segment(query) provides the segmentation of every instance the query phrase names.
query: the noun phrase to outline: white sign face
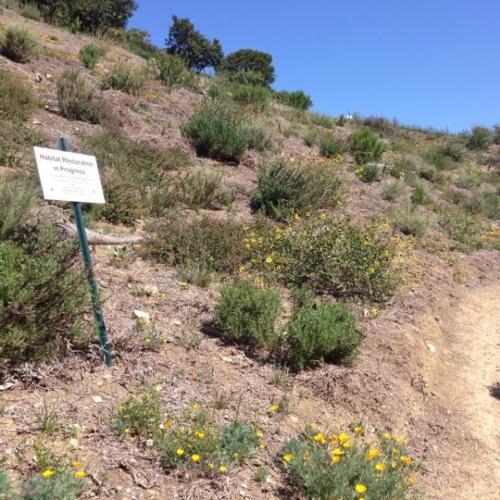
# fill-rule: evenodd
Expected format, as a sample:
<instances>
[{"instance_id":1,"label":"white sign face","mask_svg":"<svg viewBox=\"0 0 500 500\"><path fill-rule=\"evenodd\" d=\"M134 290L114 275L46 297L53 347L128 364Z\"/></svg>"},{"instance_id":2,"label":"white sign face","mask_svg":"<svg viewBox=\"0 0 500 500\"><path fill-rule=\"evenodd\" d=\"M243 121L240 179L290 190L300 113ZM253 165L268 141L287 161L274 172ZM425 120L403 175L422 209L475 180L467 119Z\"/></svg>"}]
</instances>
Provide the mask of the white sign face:
<instances>
[{"instance_id":1,"label":"white sign face","mask_svg":"<svg viewBox=\"0 0 500 500\"><path fill-rule=\"evenodd\" d=\"M96 160L94 156L73 153L36 147L34 149L38 171L45 200L51 200L103 204L105 201Z\"/></svg>"}]
</instances>

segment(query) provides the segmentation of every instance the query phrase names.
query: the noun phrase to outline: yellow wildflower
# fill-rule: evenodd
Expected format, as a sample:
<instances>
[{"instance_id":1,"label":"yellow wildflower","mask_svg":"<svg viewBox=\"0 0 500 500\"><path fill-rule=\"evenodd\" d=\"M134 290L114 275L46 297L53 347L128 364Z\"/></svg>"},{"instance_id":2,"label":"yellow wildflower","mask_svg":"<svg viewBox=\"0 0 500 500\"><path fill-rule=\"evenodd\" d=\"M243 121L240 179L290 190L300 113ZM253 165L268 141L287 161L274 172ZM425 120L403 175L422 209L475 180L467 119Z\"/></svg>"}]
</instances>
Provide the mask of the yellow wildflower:
<instances>
[{"instance_id":1,"label":"yellow wildflower","mask_svg":"<svg viewBox=\"0 0 500 500\"><path fill-rule=\"evenodd\" d=\"M368 461L370 461L380 455L380 453L377 449L373 449L373 448L367 451L365 456Z\"/></svg>"},{"instance_id":2,"label":"yellow wildflower","mask_svg":"<svg viewBox=\"0 0 500 500\"><path fill-rule=\"evenodd\" d=\"M377 472L381 472L385 471L386 466L385 465L383 462L380 462L375 465L375 470L379 471Z\"/></svg>"},{"instance_id":3,"label":"yellow wildflower","mask_svg":"<svg viewBox=\"0 0 500 500\"><path fill-rule=\"evenodd\" d=\"M389 440L391 437L392 436L388 433L384 433L383 437L385 438L383 439Z\"/></svg>"},{"instance_id":4,"label":"yellow wildflower","mask_svg":"<svg viewBox=\"0 0 500 500\"><path fill-rule=\"evenodd\" d=\"M286 453L288 454L283 455L283 460L288 463L292 461L294 459L294 455L290 453Z\"/></svg>"},{"instance_id":5,"label":"yellow wildflower","mask_svg":"<svg viewBox=\"0 0 500 500\"><path fill-rule=\"evenodd\" d=\"M124 431L125 434L129 434L131 431L131 429L129 428L125 428Z\"/></svg>"},{"instance_id":6,"label":"yellow wildflower","mask_svg":"<svg viewBox=\"0 0 500 500\"><path fill-rule=\"evenodd\" d=\"M271 405L270 410L273 412L275 412L279 411L279 406L280 405L275 404Z\"/></svg>"},{"instance_id":7,"label":"yellow wildflower","mask_svg":"<svg viewBox=\"0 0 500 500\"><path fill-rule=\"evenodd\" d=\"M201 431L200 431L196 433L197 438L201 440L203 440L205 437L205 433Z\"/></svg>"},{"instance_id":8,"label":"yellow wildflower","mask_svg":"<svg viewBox=\"0 0 500 500\"><path fill-rule=\"evenodd\" d=\"M244 273L246 270L245 266L243 265L242 264L239 268L239 273Z\"/></svg>"},{"instance_id":9,"label":"yellow wildflower","mask_svg":"<svg viewBox=\"0 0 500 500\"><path fill-rule=\"evenodd\" d=\"M259 445L260 449L266 449L266 444L264 443L262 443Z\"/></svg>"},{"instance_id":10,"label":"yellow wildflower","mask_svg":"<svg viewBox=\"0 0 500 500\"><path fill-rule=\"evenodd\" d=\"M208 465L209 470L213 470L215 468L215 464L211 463Z\"/></svg>"},{"instance_id":11,"label":"yellow wildflower","mask_svg":"<svg viewBox=\"0 0 500 500\"><path fill-rule=\"evenodd\" d=\"M406 466L407 466L411 464L411 458L407 456L404 455L400 457L401 462Z\"/></svg>"},{"instance_id":12,"label":"yellow wildflower","mask_svg":"<svg viewBox=\"0 0 500 500\"><path fill-rule=\"evenodd\" d=\"M409 486L413 486L415 481L415 480L413 475L409 475L406 480L406 481Z\"/></svg>"},{"instance_id":13,"label":"yellow wildflower","mask_svg":"<svg viewBox=\"0 0 500 500\"><path fill-rule=\"evenodd\" d=\"M348 449L349 447L350 449L352 445L350 441L349 441L342 443L342 447Z\"/></svg>"},{"instance_id":14,"label":"yellow wildflower","mask_svg":"<svg viewBox=\"0 0 500 500\"><path fill-rule=\"evenodd\" d=\"M198 454L194 454L191 456L191 460L196 463L200 461L200 455Z\"/></svg>"},{"instance_id":15,"label":"yellow wildflower","mask_svg":"<svg viewBox=\"0 0 500 500\"><path fill-rule=\"evenodd\" d=\"M258 432L257 430L255 434L257 438L261 439L263 436L264 435L262 431L259 430Z\"/></svg>"},{"instance_id":16,"label":"yellow wildflower","mask_svg":"<svg viewBox=\"0 0 500 500\"><path fill-rule=\"evenodd\" d=\"M227 471L227 467L223 465L222 464L219 468L219 472L222 473L226 473Z\"/></svg>"},{"instance_id":17,"label":"yellow wildflower","mask_svg":"<svg viewBox=\"0 0 500 500\"><path fill-rule=\"evenodd\" d=\"M47 469L42 472L42 476L47 479L51 478L55 474L53 470L49 469Z\"/></svg>"},{"instance_id":18,"label":"yellow wildflower","mask_svg":"<svg viewBox=\"0 0 500 500\"><path fill-rule=\"evenodd\" d=\"M345 454L345 453L342 449L338 448L335 448L333 451L333 456L341 456Z\"/></svg>"},{"instance_id":19,"label":"yellow wildflower","mask_svg":"<svg viewBox=\"0 0 500 500\"><path fill-rule=\"evenodd\" d=\"M177 456L183 456L185 454L185 450L181 448L177 449L176 452Z\"/></svg>"},{"instance_id":20,"label":"yellow wildflower","mask_svg":"<svg viewBox=\"0 0 500 500\"><path fill-rule=\"evenodd\" d=\"M363 428L359 426L358 426L354 428L354 433L358 435L362 435L364 432Z\"/></svg>"},{"instance_id":21,"label":"yellow wildflower","mask_svg":"<svg viewBox=\"0 0 500 500\"><path fill-rule=\"evenodd\" d=\"M340 462L342 459L342 457L341 456L337 456L333 455L331 458L331 460L332 464L336 464Z\"/></svg>"},{"instance_id":22,"label":"yellow wildflower","mask_svg":"<svg viewBox=\"0 0 500 500\"><path fill-rule=\"evenodd\" d=\"M82 465L80 461L76 460L72 462L71 465L74 469L80 469Z\"/></svg>"},{"instance_id":23,"label":"yellow wildflower","mask_svg":"<svg viewBox=\"0 0 500 500\"><path fill-rule=\"evenodd\" d=\"M391 464L392 468L395 469L397 468L397 463L396 461L392 461Z\"/></svg>"},{"instance_id":24,"label":"yellow wildflower","mask_svg":"<svg viewBox=\"0 0 500 500\"><path fill-rule=\"evenodd\" d=\"M76 478L81 479L85 478L86 476L86 475L85 471L81 470L77 471L74 474Z\"/></svg>"},{"instance_id":25,"label":"yellow wildflower","mask_svg":"<svg viewBox=\"0 0 500 500\"><path fill-rule=\"evenodd\" d=\"M370 267L368 271L369 274L373 274L375 273L375 269L372 267Z\"/></svg>"},{"instance_id":26,"label":"yellow wildflower","mask_svg":"<svg viewBox=\"0 0 500 500\"><path fill-rule=\"evenodd\" d=\"M163 423L163 427L164 429L168 429L172 428L173 424L173 421L170 419L168 420Z\"/></svg>"},{"instance_id":27,"label":"yellow wildflower","mask_svg":"<svg viewBox=\"0 0 500 500\"><path fill-rule=\"evenodd\" d=\"M378 316L379 312L377 308L376 307L372 307L370 311L372 317L374 318Z\"/></svg>"},{"instance_id":28,"label":"yellow wildflower","mask_svg":"<svg viewBox=\"0 0 500 500\"><path fill-rule=\"evenodd\" d=\"M400 444L404 444L406 442L406 438L402 436L395 436L394 441L395 439L396 443Z\"/></svg>"},{"instance_id":29,"label":"yellow wildflower","mask_svg":"<svg viewBox=\"0 0 500 500\"><path fill-rule=\"evenodd\" d=\"M266 257L265 261L267 264L271 264L273 261L273 260L272 256L267 256L269 257Z\"/></svg>"},{"instance_id":30,"label":"yellow wildflower","mask_svg":"<svg viewBox=\"0 0 500 500\"><path fill-rule=\"evenodd\" d=\"M192 409L194 410L198 410L200 409L200 405L197 403L193 403L192 405Z\"/></svg>"},{"instance_id":31,"label":"yellow wildflower","mask_svg":"<svg viewBox=\"0 0 500 500\"><path fill-rule=\"evenodd\" d=\"M364 494L367 490L367 487L365 485L361 484L357 484L355 487L356 492L360 494Z\"/></svg>"},{"instance_id":32,"label":"yellow wildflower","mask_svg":"<svg viewBox=\"0 0 500 500\"><path fill-rule=\"evenodd\" d=\"M342 444L349 441L350 437L345 433L341 433L338 438L339 438L340 443L342 443Z\"/></svg>"},{"instance_id":33,"label":"yellow wildflower","mask_svg":"<svg viewBox=\"0 0 500 500\"><path fill-rule=\"evenodd\" d=\"M319 432L320 433L315 434L313 438L316 442L318 442L325 445L326 441L325 437L323 433Z\"/></svg>"}]
</instances>

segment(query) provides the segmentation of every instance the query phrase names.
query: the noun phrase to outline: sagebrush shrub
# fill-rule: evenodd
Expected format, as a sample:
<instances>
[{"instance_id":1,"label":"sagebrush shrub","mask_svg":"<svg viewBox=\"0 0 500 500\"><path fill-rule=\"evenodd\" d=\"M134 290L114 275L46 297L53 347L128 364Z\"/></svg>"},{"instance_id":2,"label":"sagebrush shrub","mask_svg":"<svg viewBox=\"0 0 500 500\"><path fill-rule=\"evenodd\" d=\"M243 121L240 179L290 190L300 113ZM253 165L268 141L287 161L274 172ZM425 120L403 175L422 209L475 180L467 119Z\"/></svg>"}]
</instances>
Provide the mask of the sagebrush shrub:
<instances>
[{"instance_id":1,"label":"sagebrush shrub","mask_svg":"<svg viewBox=\"0 0 500 500\"><path fill-rule=\"evenodd\" d=\"M284 219L294 211L302 212L335 206L339 198L341 185L340 181L331 167L327 165L299 165L295 166L282 161L273 164L261 166L257 183L257 187L251 198L251 205L253 209L262 211L265 215L279 219Z\"/></svg>"},{"instance_id":2,"label":"sagebrush shrub","mask_svg":"<svg viewBox=\"0 0 500 500\"><path fill-rule=\"evenodd\" d=\"M383 185L381 195L383 199L389 201L393 201L400 197L404 192L404 183L396 179L394 180L385 182Z\"/></svg>"},{"instance_id":3,"label":"sagebrush shrub","mask_svg":"<svg viewBox=\"0 0 500 500\"><path fill-rule=\"evenodd\" d=\"M367 183L371 183L378 179L379 175L379 169L377 165L369 164L356 169L356 173L357 177Z\"/></svg>"},{"instance_id":4,"label":"sagebrush shrub","mask_svg":"<svg viewBox=\"0 0 500 500\"><path fill-rule=\"evenodd\" d=\"M450 170L456 168L457 164L463 161L464 157L464 151L462 145L455 141L448 140L448 141L430 148L424 153L424 157L429 163L433 165L439 170Z\"/></svg>"},{"instance_id":5,"label":"sagebrush shrub","mask_svg":"<svg viewBox=\"0 0 500 500\"><path fill-rule=\"evenodd\" d=\"M92 44L85 45L79 52L79 56L80 60L86 67L90 69L94 69L101 58L104 54L104 49L96 44Z\"/></svg>"},{"instance_id":6,"label":"sagebrush shrub","mask_svg":"<svg viewBox=\"0 0 500 500\"><path fill-rule=\"evenodd\" d=\"M318 141L319 137L317 130L311 127L310 126L304 136L304 144L309 147L313 147Z\"/></svg>"},{"instance_id":7,"label":"sagebrush shrub","mask_svg":"<svg viewBox=\"0 0 500 500\"><path fill-rule=\"evenodd\" d=\"M334 117L328 115L312 112L308 112L307 116L312 124L318 126L325 128L331 129L336 125L336 121Z\"/></svg>"},{"instance_id":8,"label":"sagebrush shrub","mask_svg":"<svg viewBox=\"0 0 500 500\"><path fill-rule=\"evenodd\" d=\"M344 152L344 146L342 142L334 136L330 134L324 134L320 136L319 143L320 155L326 157L334 157L340 155Z\"/></svg>"},{"instance_id":9,"label":"sagebrush shrub","mask_svg":"<svg viewBox=\"0 0 500 500\"><path fill-rule=\"evenodd\" d=\"M411 202L416 205L424 205L428 204L432 201L425 188L422 184L418 183L415 187L413 192L411 196Z\"/></svg>"},{"instance_id":10,"label":"sagebrush shrub","mask_svg":"<svg viewBox=\"0 0 500 500\"><path fill-rule=\"evenodd\" d=\"M112 71L102 80L102 90L111 89L119 90L130 94L137 95L141 93L144 89L146 84L145 76L142 70L137 68L121 64L113 67Z\"/></svg>"},{"instance_id":11,"label":"sagebrush shrub","mask_svg":"<svg viewBox=\"0 0 500 500\"><path fill-rule=\"evenodd\" d=\"M265 278L273 277L289 285L295 286L307 284L319 292L329 293L335 296L347 298L357 297L377 301L385 301L391 296L397 283L397 274L392 264L394 245L387 233L381 228L369 225L357 225L341 219L334 219L323 214L316 216L306 217L291 221L285 228L262 224L248 230L244 240L250 251L250 259L249 268L262 273Z\"/></svg>"},{"instance_id":12,"label":"sagebrush shrub","mask_svg":"<svg viewBox=\"0 0 500 500\"><path fill-rule=\"evenodd\" d=\"M492 133L487 127L476 126L472 130L470 134L467 139L466 145L468 149L475 151L482 151L487 150L489 146L492 142Z\"/></svg>"},{"instance_id":13,"label":"sagebrush shrub","mask_svg":"<svg viewBox=\"0 0 500 500\"><path fill-rule=\"evenodd\" d=\"M156 236L151 240L146 249L147 253L160 262L176 266L184 266L195 263L204 268L214 272L233 273L244 260L247 254L247 250L242 239L243 231L241 225L230 220L222 221L204 217L190 220L185 220L181 218L172 218L168 223L158 228Z\"/></svg>"},{"instance_id":14,"label":"sagebrush shrub","mask_svg":"<svg viewBox=\"0 0 500 500\"><path fill-rule=\"evenodd\" d=\"M182 127L182 131L189 139L195 148L198 155L229 162L238 162L248 147L248 134L243 121L240 109L230 103L213 100L207 102L199 112L191 118L191 120Z\"/></svg>"},{"instance_id":15,"label":"sagebrush shrub","mask_svg":"<svg viewBox=\"0 0 500 500\"><path fill-rule=\"evenodd\" d=\"M291 319L287 324L285 328L287 334L288 354L293 366L300 370L315 362L326 361L348 363L354 360L364 336L356 329L356 319L345 304L336 304L320 303L307 308L302 307L295 310Z\"/></svg>"},{"instance_id":16,"label":"sagebrush shrub","mask_svg":"<svg viewBox=\"0 0 500 500\"><path fill-rule=\"evenodd\" d=\"M276 328L276 322L282 310L280 295L272 289L261 289L251 283L243 281L238 283L224 286L221 290L221 294L215 305L214 314L215 321L223 336L231 341L253 347L266 347L273 350L279 343L279 338Z\"/></svg>"},{"instance_id":17,"label":"sagebrush shrub","mask_svg":"<svg viewBox=\"0 0 500 500\"><path fill-rule=\"evenodd\" d=\"M8 71L0 70L0 120L14 120L20 122L26 120L35 106L35 100L31 89L24 81L19 79L19 77Z\"/></svg>"},{"instance_id":18,"label":"sagebrush shrub","mask_svg":"<svg viewBox=\"0 0 500 500\"><path fill-rule=\"evenodd\" d=\"M150 60L149 67L149 71L155 78L159 80L170 90L178 86L181 86L189 88L196 88L196 77L186 66L184 62L180 56L162 53L156 55Z\"/></svg>"},{"instance_id":19,"label":"sagebrush shrub","mask_svg":"<svg viewBox=\"0 0 500 500\"><path fill-rule=\"evenodd\" d=\"M82 317L87 307L87 292L82 272L77 267L78 248L75 242L64 242L50 227L37 227L19 236L17 240L0 242L0 321L4 332L0 338L0 357L11 361L46 359L64 350L71 343L81 343L87 340L82 333Z\"/></svg>"},{"instance_id":20,"label":"sagebrush shrub","mask_svg":"<svg viewBox=\"0 0 500 500\"><path fill-rule=\"evenodd\" d=\"M257 151L262 152L273 148L274 141L272 133L269 130L264 124L257 121L251 121L245 125L246 132L248 140L248 147Z\"/></svg>"},{"instance_id":21,"label":"sagebrush shrub","mask_svg":"<svg viewBox=\"0 0 500 500\"><path fill-rule=\"evenodd\" d=\"M271 100L271 91L265 87L247 84L240 84L236 85L233 85L232 92L232 96L235 101L239 103L250 107L257 112L262 112L268 107Z\"/></svg>"},{"instance_id":22,"label":"sagebrush shrub","mask_svg":"<svg viewBox=\"0 0 500 500\"><path fill-rule=\"evenodd\" d=\"M448 235L459 243L458 248L466 252L476 249L483 248L484 244L482 237L483 228L479 221L473 215L469 214L462 210L456 210L454 211L447 211L442 214L439 220L439 226L446 231Z\"/></svg>"},{"instance_id":23,"label":"sagebrush shrub","mask_svg":"<svg viewBox=\"0 0 500 500\"><path fill-rule=\"evenodd\" d=\"M61 75L57 81L57 94L61 115L66 118L87 121L91 123L98 123L100 118L100 113L94 101L94 91L89 82L80 74L78 70L65 70Z\"/></svg>"},{"instance_id":24,"label":"sagebrush shrub","mask_svg":"<svg viewBox=\"0 0 500 500\"><path fill-rule=\"evenodd\" d=\"M385 150L385 146L373 132L368 128L362 127L351 134L349 138L350 149L354 156L357 163L361 165L364 165L370 162L379 160Z\"/></svg>"},{"instance_id":25,"label":"sagebrush shrub","mask_svg":"<svg viewBox=\"0 0 500 500\"><path fill-rule=\"evenodd\" d=\"M220 173L206 168L189 173L180 179L178 190L180 190L178 196L180 201L184 203L190 208L200 209L201 208L208 209L217 207L217 205L227 205L233 200L233 196L224 184Z\"/></svg>"},{"instance_id":26,"label":"sagebrush shrub","mask_svg":"<svg viewBox=\"0 0 500 500\"><path fill-rule=\"evenodd\" d=\"M429 224L428 218L414 207L410 205L401 207L392 215L393 222L395 227L404 234L419 237L423 236L426 231Z\"/></svg>"},{"instance_id":27,"label":"sagebrush shrub","mask_svg":"<svg viewBox=\"0 0 500 500\"><path fill-rule=\"evenodd\" d=\"M29 62L35 56L38 45L37 41L26 29L15 26L9 26L0 37L0 53L13 61L24 64Z\"/></svg>"}]
</instances>

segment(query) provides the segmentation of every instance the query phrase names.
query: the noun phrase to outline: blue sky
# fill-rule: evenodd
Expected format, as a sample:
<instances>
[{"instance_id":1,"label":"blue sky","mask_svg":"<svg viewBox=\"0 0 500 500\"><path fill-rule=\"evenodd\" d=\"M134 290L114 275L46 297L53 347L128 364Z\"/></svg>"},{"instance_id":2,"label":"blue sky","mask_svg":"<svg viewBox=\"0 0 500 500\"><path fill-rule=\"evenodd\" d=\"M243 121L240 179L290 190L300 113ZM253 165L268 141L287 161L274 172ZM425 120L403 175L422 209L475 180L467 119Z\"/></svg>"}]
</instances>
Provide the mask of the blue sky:
<instances>
[{"instance_id":1,"label":"blue sky","mask_svg":"<svg viewBox=\"0 0 500 500\"><path fill-rule=\"evenodd\" d=\"M274 88L290 90L302 89L313 98L315 111L337 115L348 111L397 119L404 123L460 131L478 124L492 125L500 122L500 0L196 0L138 0L139 8L128 25L149 31L155 44L163 47L173 15L188 17L205 36L220 39L226 54L244 47L272 53L277 76Z\"/></svg>"}]
</instances>

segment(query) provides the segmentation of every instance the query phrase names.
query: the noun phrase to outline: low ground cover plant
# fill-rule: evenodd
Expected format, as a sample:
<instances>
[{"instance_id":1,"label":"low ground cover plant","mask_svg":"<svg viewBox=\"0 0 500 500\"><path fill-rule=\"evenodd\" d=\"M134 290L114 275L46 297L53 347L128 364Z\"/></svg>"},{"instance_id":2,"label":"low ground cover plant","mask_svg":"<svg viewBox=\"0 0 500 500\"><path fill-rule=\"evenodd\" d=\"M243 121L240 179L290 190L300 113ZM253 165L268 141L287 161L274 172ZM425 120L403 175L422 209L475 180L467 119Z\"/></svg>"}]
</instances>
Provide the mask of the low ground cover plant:
<instances>
[{"instance_id":1,"label":"low ground cover plant","mask_svg":"<svg viewBox=\"0 0 500 500\"><path fill-rule=\"evenodd\" d=\"M29 62L35 56L38 45L37 41L28 31L23 28L15 26L9 26L2 34L0 38L0 53L4 56L15 62L24 64Z\"/></svg>"},{"instance_id":2,"label":"low ground cover plant","mask_svg":"<svg viewBox=\"0 0 500 500\"><path fill-rule=\"evenodd\" d=\"M378 161L385 150L385 146L371 129L366 127L362 127L351 134L349 140L350 149L355 158L356 162L360 165L364 165L370 162Z\"/></svg>"},{"instance_id":3,"label":"low ground cover plant","mask_svg":"<svg viewBox=\"0 0 500 500\"><path fill-rule=\"evenodd\" d=\"M340 199L341 183L333 167L328 164L313 165L305 164L295 165L285 161L279 161L275 163L261 165L256 189L251 198L251 205L254 210L260 211L266 215L278 219L285 219L293 212L303 213L309 211L335 206Z\"/></svg>"},{"instance_id":4,"label":"low ground cover plant","mask_svg":"<svg viewBox=\"0 0 500 500\"><path fill-rule=\"evenodd\" d=\"M179 468L183 469L190 468L201 474L225 474L242 463L253 455L260 440L260 433L250 426L244 424L236 417L229 424L218 425L203 407L195 403L191 405L178 415L163 415L160 406L161 388L157 387L143 387L127 401L120 405L117 416L113 423L114 430L124 436L136 435L150 440L160 456L163 466L167 469Z\"/></svg>"},{"instance_id":5,"label":"low ground cover plant","mask_svg":"<svg viewBox=\"0 0 500 500\"><path fill-rule=\"evenodd\" d=\"M298 488L307 498L378 499L402 499L417 498L418 492L414 491L415 475L418 465L410 456L404 445L404 439L400 437L393 437L388 434L378 435L367 435L361 426L357 425L351 430L333 434L323 433L318 429L309 427L300 435L289 440L281 450L280 461L291 484Z\"/></svg>"}]
</instances>

